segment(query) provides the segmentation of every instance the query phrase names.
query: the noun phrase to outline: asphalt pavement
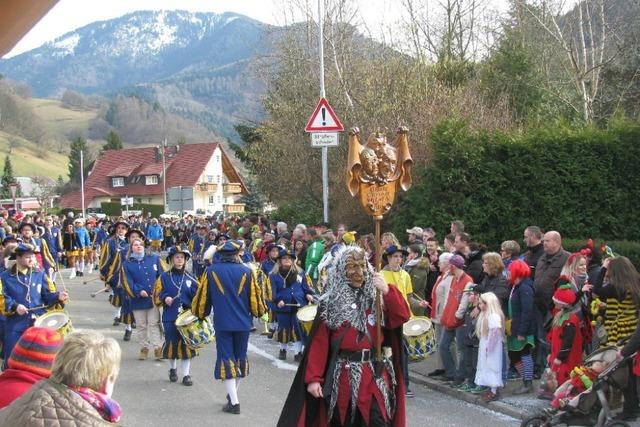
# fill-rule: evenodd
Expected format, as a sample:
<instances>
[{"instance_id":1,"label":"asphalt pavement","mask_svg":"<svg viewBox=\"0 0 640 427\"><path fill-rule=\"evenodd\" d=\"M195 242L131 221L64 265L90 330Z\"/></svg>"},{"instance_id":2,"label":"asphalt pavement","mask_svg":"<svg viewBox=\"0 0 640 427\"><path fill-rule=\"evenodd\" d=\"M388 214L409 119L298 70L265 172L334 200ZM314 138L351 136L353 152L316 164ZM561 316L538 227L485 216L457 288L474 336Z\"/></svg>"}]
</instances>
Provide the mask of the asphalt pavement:
<instances>
[{"instance_id":1,"label":"asphalt pavement","mask_svg":"<svg viewBox=\"0 0 640 427\"><path fill-rule=\"evenodd\" d=\"M64 272L63 280L70 294L71 300L67 308L75 330L91 329L117 339L123 351L122 364L113 397L121 404L123 411L122 425L140 427L149 426L153 427L182 425L197 426L231 426L236 427L275 426L297 367L290 354L288 362L277 361L278 345L257 332L251 335L249 348L250 366L250 375L240 381L239 394L241 406L241 415L232 415L221 412L226 393L222 382L213 379L213 368L215 361L215 345L211 344L202 350L199 356L192 360L191 373L194 385L189 387L180 384L182 374L178 363L179 383L170 383L168 377L168 362L151 360L141 361L137 360L139 349L134 331L132 342L123 342L124 326L112 326L112 308L108 302L106 292L92 298L89 294L103 288L95 273L68 280L68 272ZM475 426L498 427L519 425L519 420L489 409L468 403L416 384L412 386L415 396L407 402L408 426ZM62 286L58 278L58 287Z\"/></svg>"}]
</instances>

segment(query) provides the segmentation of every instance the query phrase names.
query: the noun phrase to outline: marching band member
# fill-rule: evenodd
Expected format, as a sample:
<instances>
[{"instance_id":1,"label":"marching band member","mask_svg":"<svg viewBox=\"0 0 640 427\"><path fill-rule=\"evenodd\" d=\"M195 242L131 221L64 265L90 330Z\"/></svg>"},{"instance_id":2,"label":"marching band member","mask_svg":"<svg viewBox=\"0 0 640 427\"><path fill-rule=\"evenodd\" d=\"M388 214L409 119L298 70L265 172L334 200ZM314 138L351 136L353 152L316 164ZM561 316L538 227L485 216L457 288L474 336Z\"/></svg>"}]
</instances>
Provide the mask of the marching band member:
<instances>
[{"instance_id":1,"label":"marching band member","mask_svg":"<svg viewBox=\"0 0 640 427\"><path fill-rule=\"evenodd\" d=\"M97 259L96 244L97 235L96 228L96 224L93 218L90 218L86 224L86 228L88 236L89 244L85 249L85 263L88 264L88 274L92 274Z\"/></svg>"},{"instance_id":2,"label":"marching band member","mask_svg":"<svg viewBox=\"0 0 640 427\"><path fill-rule=\"evenodd\" d=\"M35 247L21 242L14 250L10 258L17 262L11 269L0 274L0 305L6 317L5 326L5 361L9 358L13 349L23 332L33 324L37 316L44 314L47 308L57 303L63 303L68 297L67 292L58 292L55 285L44 272L36 269Z\"/></svg>"},{"instance_id":3,"label":"marching band member","mask_svg":"<svg viewBox=\"0 0 640 427\"><path fill-rule=\"evenodd\" d=\"M333 267L330 271L326 291L321 298L310 336L310 343L307 347L278 422L277 427L316 426L320 427L343 426L401 427L406 425L404 382L402 371L402 326L410 317L409 308L401 294L395 286L386 284L384 279L367 263L364 250L350 245L337 253ZM376 289L380 290L382 301L382 336L377 336L375 298ZM383 342L385 346L380 363L374 360L376 344Z\"/></svg>"},{"instance_id":4,"label":"marching band member","mask_svg":"<svg viewBox=\"0 0 640 427\"><path fill-rule=\"evenodd\" d=\"M118 221L112 226L113 236L109 238L103 246L100 258L100 276L107 286L111 287L112 294L109 299L111 304L115 308L113 326L120 325L122 313L122 307L124 300L124 290L121 285L120 280L120 270L122 259L126 254L128 250L128 243L126 235L130 227L129 224L123 221ZM130 324L126 324L124 340L129 341L132 333Z\"/></svg>"},{"instance_id":5,"label":"marching band member","mask_svg":"<svg viewBox=\"0 0 640 427\"><path fill-rule=\"evenodd\" d=\"M240 262L238 255L240 246L232 241L228 241L216 251L217 259L206 271L192 303L193 314L202 320L213 311L214 323L216 330L216 350L217 358L214 373L215 378L223 380L227 393L227 403L223 408L224 412L236 414L241 413L237 390L238 380L248 375L249 365L247 355L248 341L253 317L261 317L265 311L261 290L255 280L251 269Z\"/></svg>"},{"instance_id":6,"label":"marching band member","mask_svg":"<svg viewBox=\"0 0 640 427\"><path fill-rule=\"evenodd\" d=\"M204 259L204 254L207 248L207 233L208 231L206 225L202 224L198 224L195 226L197 234L189 241L188 248L193 255L192 268L193 275L199 278L204 273L206 266Z\"/></svg>"},{"instance_id":7,"label":"marching band member","mask_svg":"<svg viewBox=\"0 0 640 427\"><path fill-rule=\"evenodd\" d=\"M50 217L46 217L44 221L44 231L41 237L43 238L46 243L49 250L56 265L58 264L62 245L62 233L60 227L59 227L53 223L53 219Z\"/></svg>"},{"instance_id":8,"label":"marching band member","mask_svg":"<svg viewBox=\"0 0 640 427\"><path fill-rule=\"evenodd\" d=\"M75 267L75 275L72 270L72 274L70 278L73 278L77 276L82 277L84 272L85 262L85 258L87 254L87 250L90 246L91 242L90 241L88 232L84 225L84 220L81 218L76 218L74 221L75 234L76 238L76 244L78 252L78 256L76 260Z\"/></svg>"},{"instance_id":9,"label":"marching band member","mask_svg":"<svg viewBox=\"0 0 640 427\"><path fill-rule=\"evenodd\" d=\"M145 255L144 241L139 237L130 237L130 248L122 264L121 277L122 285L130 301L130 306L137 324L136 337L141 347L139 356L139 360L147 360L150 347L153 347L156 360L162 360L162 336L160 328L160 315L159 308L154 305L152 296L155 283L164 270L157 254ZM129 233L135 231L130 229Z\"/></svg>"},{"instance_id":10,"label":"marching band member","mask_svg":"<svg viewBox=\"0 0 640 427\"><path fill-rule=\"evenodd\" d=\"M275 311L274 312L275 307L272 301L272 287L269 281L269 276L274 269L281 249L285 249L278 246L274 243L270 243L265 247L266 259L261 264L261 269L264 275L266 284L265 289L269 289L269 295L265 294L265 301L268 312L268 338L272 339L277 327L277 323Z\"/></svg>"},{"instance_id":11,"label":"marching band member","mask_svg":"<svg viewBox=\"0 0 640 427\"><path fill-rule=\"evenodd\" d=\"M276 317L278 325L277 334L277 340L280 344L279 359L286 360L287 347L288 343L293 343L294 361L300 361L302 354L302 338L303 333L296 316L299 307L304 306L313 301L313 294L310 288L303 270L296 265L294 255L283 248L279 254L278 261L269 278L273 294L272 302L275 307Z\"/></svg>"},{"instance_id":12,"label":"marching band member","mask_svg":"<svg viewBox=\"0 0 640 427\"><path fill-rule=\"evenodd\" d=\"M151 218L151 224L147 228L147 234L149 239L151 243L151 250L159 254L162 248L163 238L163 230L161 225L159 225L157 218Z\"/></svg>"},{"instance_id":13,"label":"marching band member","mask_svg":"<svg viewBox=\"0 0 640 427\"><path fill-rule=\"evenodd\" d=\"M78 252L77 241L75 231L73 224L69 223L64 231L62 239L62 249L65 255L67 263L67 267L70 267L72 271L69 278L72 279L76 276L76 260L78 256Z\"/></svg>"},{"instance_id":14,"label":"marching band member","mask_svg":"<svg viewBox=\"0 0 640 427\"><path fill-rule=\"evenodd\" d=\"M182 384L189 387L193 384L190 374L190 359L198 355L197 351L189 348L178 331L175 322L182 308L190 308L192 299L195 295L198 285L198 280L186 271L186 262L192 256L189 252L178 247L171 247L165 261L171 265L171 269L163 273L155 283L154 294L154 301L156 305L162 307L162 324L165 335L165 339L162 349L162 359L168 359L170 363L169 378L171 382L177 382L178 378L177 371L177 359L181 359L183 375Z\"/></svg>"},{"instance_id":15,"label":"marching band member","mask_svg":"<svg viewBox=\"0 0 640 427\"><path fill-rule=\"evenodd\" d=\"M48 274L51 278L55 269L55 261L49 250L46 242L41 238L34 237L34 235L37 231L36 224L24 222L19 225L17 230L21 237L22 242L26 244L30 244L34 249L36 263L33 268L41 270Z\"/></svg>"}]
</instances>

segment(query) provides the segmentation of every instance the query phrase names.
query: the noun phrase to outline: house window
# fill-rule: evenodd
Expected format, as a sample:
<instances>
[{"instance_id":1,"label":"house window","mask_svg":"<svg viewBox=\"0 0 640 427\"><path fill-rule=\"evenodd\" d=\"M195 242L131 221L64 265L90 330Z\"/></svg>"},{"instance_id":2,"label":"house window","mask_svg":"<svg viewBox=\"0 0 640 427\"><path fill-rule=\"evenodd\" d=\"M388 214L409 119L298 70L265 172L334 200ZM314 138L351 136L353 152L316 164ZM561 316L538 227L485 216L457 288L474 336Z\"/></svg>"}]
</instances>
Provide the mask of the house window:
<instances>
[{"instance_id":1,"label":"house window","mask_svg":"<svg viewBox=\"0 0 640 427\"><path fill-rule=\"evenodd\" d=\"M149 175L145 176L145 184L148 185L154 185L158 184L158 176L156 175Z\"/></svg>"},{"instance_id":2,"label":"house window","mask_svg":"<svg viewBox=\"0 0 640 427\"><path fill-rule=\"evenodd\" d=\"M222 203L222 198L221 196L217 196L217 199L218 203Z\"/></svg>"},{"instance_id":3,"label":"house window","mask_svg":"<svg viewBox=\"0 0 640 427\"><path fill-rule=\"evenodd\" d=\"M216 176L217 182L218 183L222 182L221 181L221 177L222 176L218 175Z\"/></svg>"},{"instance_id":4,"label":"house window","mask_svg":"<svg viewBox=\"0 0 640 427\"><path fill-rule=\"evenodd\" d=\"M123 187L124 185L124 178L122 177L116 177L112 178L112 186L115 187Z\"/></svg>"},{"instance_id":5,"label":"house window","mask_svg":"<svg viewBox=\"0 0 640 427\"><path fill-rule=\"evenodd\" d=\"M209 205L211 205L215 204L214 197L216 196L212 195L209 195L208 202Z\"/></svg>"},{"instance_id":6,"label":"house window","mask_svg":"<svg viewBox=\"0 0 640 427\"><path fill-rule=\"evenodd\" d=\"M220 163L220 159L221 160L219 153L217 156L216 154L216 163Z\"/></svg>"},{"instance_id":7,"label":"house window","mask_svg":"<svg viewBox=\"0 0 640 427\"><path fill-rule=\"evenodd\" d=\"M207 183L214 183L214 176L212 175L207 175Z\"/></svg>"}]
</instances>

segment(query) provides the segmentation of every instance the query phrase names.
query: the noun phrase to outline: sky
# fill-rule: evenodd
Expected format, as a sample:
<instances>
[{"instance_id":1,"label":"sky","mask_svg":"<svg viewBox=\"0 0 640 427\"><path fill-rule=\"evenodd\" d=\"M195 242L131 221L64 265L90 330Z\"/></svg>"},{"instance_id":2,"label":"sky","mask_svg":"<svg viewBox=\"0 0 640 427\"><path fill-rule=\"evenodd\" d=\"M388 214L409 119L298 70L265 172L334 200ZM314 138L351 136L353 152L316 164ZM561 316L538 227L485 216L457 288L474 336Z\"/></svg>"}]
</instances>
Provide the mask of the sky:
<instances>
[{"instance_id":1,"label":"sky","mask_svg":"<svg viewBox=\"0 0 640 427\"><path fill-rule=\"evenodd\" d=\"M285 0L60 0L39 23L35 25L5 58L33 49L66 33L95 21L112 19L137 10L173 10L178 9L196 12L213 12L220 13L229 11L239 13L260 21L275 25L282 25L287 22L287 18L283 12L289 2ZM399 14L394 13L394 5L400 0L351 0L358 4L361 15L368 22L378 22L384 19L399 19ZM314 17L317 13L317 2L314 1Z\"/></svg>"}]
</instances>

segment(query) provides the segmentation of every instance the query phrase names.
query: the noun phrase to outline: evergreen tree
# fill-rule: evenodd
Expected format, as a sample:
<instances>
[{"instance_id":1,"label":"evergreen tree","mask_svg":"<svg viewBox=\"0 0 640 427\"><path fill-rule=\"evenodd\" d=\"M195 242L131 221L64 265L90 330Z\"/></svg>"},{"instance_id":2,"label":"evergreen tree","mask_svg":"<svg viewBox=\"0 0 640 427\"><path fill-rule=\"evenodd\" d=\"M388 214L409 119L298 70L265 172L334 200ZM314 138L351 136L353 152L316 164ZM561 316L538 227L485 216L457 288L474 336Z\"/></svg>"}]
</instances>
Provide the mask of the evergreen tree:
<instances>
[{"instance_id":1,"label":"evergreen tree","mask_svg":"<svg viewBox=\"0 0 640 427\"><path fill-rule=\"evenodd\" d=\"M0 198L4 199L8 199L12 198L10 189L9 184L17 182L14 176L13 168L11 162L10 157L7 155L5 158L3 172L2 176L0 180L1 184L0 193ZM18 186L16 193L16 197L20 197L20 187Z\"/></svg>"},{"instance_id":2,"label":"evergreen tree","mask_svg":"<svg viewBox=\"0 0 640 427\"><path fill-rule=\"evenodd\" d=\"M110 131L106 138L106 142L104 146L102 148L102 152L109 150L116 150L123 149L123 144L121 139L118 134L113 131Z\"/></svg>"},{"instance_id":3,"label":"evergreen tree","mask_svg":"<svg viewBox=\"0 0 640 427\"><path fill-rule=\"evenodd\" d=\"M68 175L72 183L80 183L81 179L80 162L80 152L82 151L84 154L84 163L85 169L89 162L87 156L87 144L85 139L81 137L77 137L71 144L71 147L69 157L69 165L68 169L69 171Z\"/></svg>"}]
</instances>

